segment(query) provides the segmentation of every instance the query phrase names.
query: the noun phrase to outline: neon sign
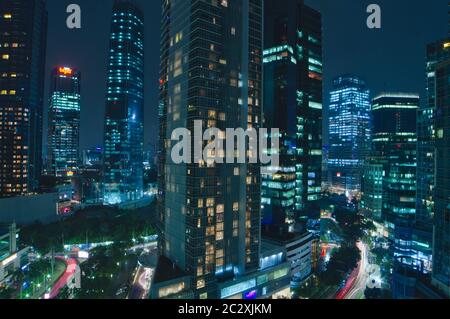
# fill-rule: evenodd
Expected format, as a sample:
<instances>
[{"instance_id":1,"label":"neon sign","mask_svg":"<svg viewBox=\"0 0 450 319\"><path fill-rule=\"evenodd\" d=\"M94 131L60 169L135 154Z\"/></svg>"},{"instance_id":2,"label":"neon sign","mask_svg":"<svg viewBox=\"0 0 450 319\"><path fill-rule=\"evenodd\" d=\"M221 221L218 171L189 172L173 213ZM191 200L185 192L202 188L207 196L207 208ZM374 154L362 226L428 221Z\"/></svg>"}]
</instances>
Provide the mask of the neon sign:
<instances>
[{"instance_id":1,"label":"neon sign","mask_svg":"<svg viewBox=\"0 0 450 319\"><path fill-rule=\"evenodd\" d=\"M59 67L58 70L59 73L65 75L71 75L73 74L73 70L71 68L65 67Z\"/></svg>"}]
</instances>

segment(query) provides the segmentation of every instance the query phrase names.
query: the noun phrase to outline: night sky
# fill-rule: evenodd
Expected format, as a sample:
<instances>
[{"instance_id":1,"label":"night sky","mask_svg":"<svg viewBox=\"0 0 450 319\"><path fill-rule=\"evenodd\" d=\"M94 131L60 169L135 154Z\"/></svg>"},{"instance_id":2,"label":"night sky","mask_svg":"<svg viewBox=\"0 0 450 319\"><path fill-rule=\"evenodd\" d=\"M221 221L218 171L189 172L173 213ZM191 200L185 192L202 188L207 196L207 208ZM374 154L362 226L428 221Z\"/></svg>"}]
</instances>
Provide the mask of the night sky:
<instances>
[{"instance_id":1,"label":"night sky","mask_svg":"<svg viewBox=\"0 0 450 319\"><path fill-rule=\"evenodd\" d=\"M340 74L353 73L365 79L373 94L383 91L417 92L424 96L425 92L425 54L426 44L446 37L448 29L448 0L307 0L306 2L322 12L324 25L324 71L325 89L324 96L325 108L328 103L328 95L332 79ZM81 149L102 145L106 82L106 68L108 53L108 40L113 0L47 0L49 20L47 59L46 93L48 93L48 79L52 67L62 65L79 69L82 75ZM148 150L157 141L157 117L160 27L160 0L136 0L145 11L146 38L145 49L146 66L145 91L145 146ZM64 25L67 17L66 8L71 3L80 4L82 11L82 30L70 30ZM382 30L369 30L366 25L367 14L366 9L370 3L378 3L382 9Z\"/></svg>"}]
</instances>

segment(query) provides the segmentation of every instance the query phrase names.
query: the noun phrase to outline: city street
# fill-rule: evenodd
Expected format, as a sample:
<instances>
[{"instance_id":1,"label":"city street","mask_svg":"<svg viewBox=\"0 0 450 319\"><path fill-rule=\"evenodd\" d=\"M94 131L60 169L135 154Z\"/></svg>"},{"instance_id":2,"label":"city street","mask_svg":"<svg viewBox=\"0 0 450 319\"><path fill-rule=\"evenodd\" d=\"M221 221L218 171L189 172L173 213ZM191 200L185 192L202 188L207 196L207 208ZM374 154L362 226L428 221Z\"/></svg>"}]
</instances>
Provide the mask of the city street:
<instances>
[{"instance_id":1,"label":"city street","mask_svg":"<svg viewBox=\"0 0 450 319\"><path fill-rule=\"evenodd\" d=\"M359 268L357 277L352 286L348 292L345 296L345 299L364 299L364 293L367 285L367 281L369 277L367 270L368 266L368 254L367 245L359 241L357 245L361 252L361 260Z\"/></svg>"},{"instance_id":2,"label":"city street","mask_svg":"<svg viewBox=\"0 0 450 319\"><path fill-rule=\"evenodd\" d=\"M361 260L357 267L350 275L346 282L344 288L339 291L336 299L364 299L364 294L368 277L368 274L366 270L368 266L368 256L367 247L363 242L358 242L357 245L361 252Z\"/></svg>"},{"instance_id":3,"label":"city street","mask_svg":"<svg viewBox=\"0 0 450 319\"><path fill-rule=\"evenodd\" d=\"M50 293L47 299L53 299L58 296L60 290L67 286L70 280L71 281L73 276L75 275L78 265L78 264L77 260L73 258L70 258L65 260L67 266L66 270L63 274L58 280L55 284Z\"/></svg>"}]
</instances>

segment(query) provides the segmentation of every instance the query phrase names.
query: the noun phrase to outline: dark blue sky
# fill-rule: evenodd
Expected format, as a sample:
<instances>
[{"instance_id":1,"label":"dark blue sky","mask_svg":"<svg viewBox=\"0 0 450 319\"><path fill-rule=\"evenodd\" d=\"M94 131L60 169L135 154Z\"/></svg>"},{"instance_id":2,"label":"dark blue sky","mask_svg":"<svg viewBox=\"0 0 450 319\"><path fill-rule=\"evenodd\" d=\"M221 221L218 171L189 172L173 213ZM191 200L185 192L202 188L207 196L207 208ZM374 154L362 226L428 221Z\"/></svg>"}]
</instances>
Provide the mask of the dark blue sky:
<instances>
[{"instance_id":1,"label":"dark blue sky","mask_svg":"<svg viewBox=\"0 0 450 319\"><path fill-rule=\"evenodd\" d=\"M448 29L448 0L305 0L309 4L323 13L324 30L325 104L327 103L331 80L336 76L345 73L353 73L363 77L374 94L388 90L418 92L423 96L425 89L425 44L446 37ZM47 0L49 15L49 31L47 61L48 78L51 67L58 65L65 65L78 68L82 73L82 92L81 147L86 148L102 144L107 54L109 30L113 0ZM146 147L156 142L157 133L158 78L159 62L160 0L135 0L145 9L146 38L145 49L146 62L145 133ZM70 30L65 27L66 16L65 9L71 3L78 3L82 9L82 30ZM372 3L378 3L382 9L382 30L369 30L366 26L366 7Z\"/></svg>"}]
</instances>

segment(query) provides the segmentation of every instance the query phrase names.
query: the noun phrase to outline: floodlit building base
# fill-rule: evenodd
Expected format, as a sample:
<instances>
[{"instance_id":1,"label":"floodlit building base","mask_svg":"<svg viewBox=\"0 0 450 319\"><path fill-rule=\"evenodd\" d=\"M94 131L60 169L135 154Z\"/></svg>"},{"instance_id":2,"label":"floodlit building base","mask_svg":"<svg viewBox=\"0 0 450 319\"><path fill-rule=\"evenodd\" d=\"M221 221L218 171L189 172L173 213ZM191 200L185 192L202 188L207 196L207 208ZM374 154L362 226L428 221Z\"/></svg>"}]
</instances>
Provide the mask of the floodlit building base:
<instances>
[{"instance_id":1,"label":"floodlit building base","mask_svg":"<svg viewBox=\"0 0 450 319\"><path fill-rule=\"evenodd\" d=\"M238 299L243 300L280 298L285 296L290 298L291 263L286 257L286 251L285 247L272 245L263 245L262 247L259 270L221 282L216 282L210 291L215 291L215 295L208 295L207 298L220 299ZM190 299L194 298L195 294L191 284L191 277L185 273L169 260L164 257L159 257L158 265L155 274L150 295L151 299Z\"/></svg>"}]
</instances>

